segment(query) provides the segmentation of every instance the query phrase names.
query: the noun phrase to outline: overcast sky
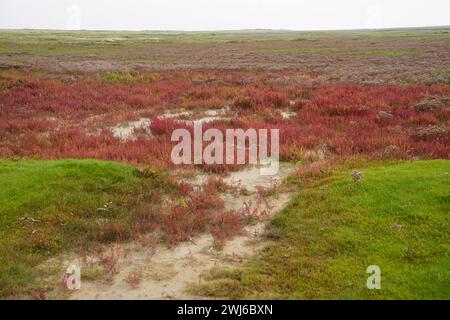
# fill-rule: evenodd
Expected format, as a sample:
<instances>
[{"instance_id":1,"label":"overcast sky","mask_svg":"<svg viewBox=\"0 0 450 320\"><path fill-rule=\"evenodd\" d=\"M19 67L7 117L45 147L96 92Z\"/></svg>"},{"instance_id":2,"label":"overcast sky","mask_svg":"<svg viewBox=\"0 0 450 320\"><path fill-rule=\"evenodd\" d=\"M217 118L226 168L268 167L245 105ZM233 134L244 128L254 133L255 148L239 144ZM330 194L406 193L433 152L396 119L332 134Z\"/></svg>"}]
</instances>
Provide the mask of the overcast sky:
<instances>
[{"instance_id":1,"label":"overcast sky","mask_svg":"<svg viewBox=\"0 0 450 320\"><path fill-rule=\"evenodd\" d=\"M17 29L24 28L47 29L127 30L222 30L263 28L268 29L317 30L336 29L382 28L450 25L450 0L287 0L0 0L0 28Z\"/></svg>"}]
</instances>

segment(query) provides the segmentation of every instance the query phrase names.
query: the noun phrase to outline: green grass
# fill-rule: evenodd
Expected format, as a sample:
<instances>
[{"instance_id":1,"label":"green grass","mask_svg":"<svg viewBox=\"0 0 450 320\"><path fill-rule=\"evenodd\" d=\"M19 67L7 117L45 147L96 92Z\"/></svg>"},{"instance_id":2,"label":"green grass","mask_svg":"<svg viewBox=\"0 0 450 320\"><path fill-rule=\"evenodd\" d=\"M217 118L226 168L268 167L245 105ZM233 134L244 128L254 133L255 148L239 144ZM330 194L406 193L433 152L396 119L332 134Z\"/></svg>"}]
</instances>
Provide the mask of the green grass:
<instances>
[{"instance_id":1,"label":"green grass","mask_svg":"<svg viewBox=\"0 0 450 320\"><path fill-rule=\"evenodd\" d=\"M248 51L259 51L277 54L315 53L334 54L336 46L336 39L349 40L355 40L355 48L359 47L369 41L377 41L381 39L398 38L400 41L405 38L411 38L419 41L425 39L441 39L445 41L450 37L448 26L438 28L418 28L371 31L365 30L341 31L277 31L273 30L245 31L192 32L158 31L137 32L109 31L73 31L39 30L0 30L0 55L9 55L17 53L21 56L98 55L104 58L125 59L139 58L150 59L155 53L154 48L162 48L166 56L170 51L164 49L176 48L180 46L189 47L196 51L199 45L244 44L241 50ZM386 50L384 46L379 49L366 52L348 52L352 55L374 56L414 54L421 53L420 48L413 48L409 50ZM286 45L285 41L300 42L300 46L292 43L293 47L279 47L280 43ZM301 44L306 41L308 45L304 48ZM348 55L345 51L338 55ZM160 49L155 52L160 54Z\"/></svg>"},{"instance_id":2,"label":"green grass","mask_svg":"<svg viewBox=\"0 0 450 320\"><path fill-rule=\"evenodd\" d=\"M153 83L156 81L155 77L154 77L150 75L143 75L138 73L122 72L108 72L103 75L103 78L104 82L109 83Z\"/></svg>"},{"instance_id":3,"label":"green grass","mask_svg":"<svg viewBox=\"0 0 450 320\"><path fill-rule=\"evenodd\" d=\"M365 175L360 182L353 182L348 171L343 171L304 190L273 220L269 236L276 241L243 268L236 270L216 270L209 275L210 283L193 289L205 295L238 298L313 299L450 299L449 223L450 203L450 161L437 160L375 165L360 169ZM381 269L381 290L369 290L366 286L367 276L366 270L369 265L378 265Z\"/></svg>"},{"instance_id":4,"label":"green grass","mask_svg":"<svg viewBox=\"0 0 450 320\"><path fill-rule=\"evenodd\" d=\"M89 160L36 161L30 160L0 160L0 297L32 289L35 284L36 266L50 256L67 249L82 249L96 243L113 241L131 236L133 219L133 207L147 201L156 205L154 197L150 199L145 198L154 191L159 194L170 190L170 186L164 182L164 178L157 174L150 177L143 177L132 167L118 163Z\"/></svg>"}]
</instances>

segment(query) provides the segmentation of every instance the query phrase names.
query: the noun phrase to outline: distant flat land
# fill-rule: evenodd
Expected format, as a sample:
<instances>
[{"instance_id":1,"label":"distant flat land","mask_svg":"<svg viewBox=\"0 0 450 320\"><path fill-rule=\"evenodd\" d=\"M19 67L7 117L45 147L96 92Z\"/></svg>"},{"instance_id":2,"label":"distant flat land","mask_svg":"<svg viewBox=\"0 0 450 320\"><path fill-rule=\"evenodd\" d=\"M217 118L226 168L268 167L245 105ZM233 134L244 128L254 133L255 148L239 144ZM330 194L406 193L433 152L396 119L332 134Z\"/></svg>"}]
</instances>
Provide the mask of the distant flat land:
<instances>
[{"instance_id":1,"label":"distant flat land","mask_svg":"<svg viewBox=\"0 0 450 320\"><path fill-rule=\"evenodd\" d=\"M399 29L372 31L346 31L312 32L285 31L187 32L118 32L84 31L70 32L62 31L8 30L0 31L0 68L19 68L61 73L70 72L128 71L132 70L151 71L181 69L213 69L280 70L301 71L311 74L317 81L353 81L365 83L448 83L450 72L450 26L441 28Z\"/></svg>"}]
</instances>

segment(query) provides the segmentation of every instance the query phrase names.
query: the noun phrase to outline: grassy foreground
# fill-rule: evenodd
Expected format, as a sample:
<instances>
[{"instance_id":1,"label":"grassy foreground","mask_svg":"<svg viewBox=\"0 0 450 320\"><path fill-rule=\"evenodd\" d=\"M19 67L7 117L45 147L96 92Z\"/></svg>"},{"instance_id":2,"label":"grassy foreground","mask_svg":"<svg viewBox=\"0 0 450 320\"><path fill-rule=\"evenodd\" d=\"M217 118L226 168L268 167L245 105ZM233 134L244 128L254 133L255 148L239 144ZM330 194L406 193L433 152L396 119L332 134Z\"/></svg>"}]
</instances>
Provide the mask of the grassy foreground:
<instances>
[{"instance_id":1,"label":"grassy foreground","mask_svg":"<svg viewBox=\"0 0 450 320\"><path fill-rule=\"evenodd\" d=\"M130 209L135 207L138 203L151 202L156 203L157 195L164 191L165 185L161 179L149 176L145 177L132 167L118 163L88 160L32 161L22 161L0 160L0 296L18 293L33 287L36 271L34 267L51 255L66 249L84 248L89 244L125 239L133 234L132 223L135 218Z\"/></svg>"},{"instance_id":2,"label":"grassy foreground","mask_svg":"<svg viewBox=\"0 0 450 320\"><path fill-rule=\"evenodd\" d=\"M434 161L421 161L377 166L361 169L364 175L360 181L354 182L347 171L322 180L313 186L302 191L272 223L270 237L277 240L258 257L254 259L244 268L238 271L216 270L209 275L211 282L196 289L210 296L226 296L234 298L317 299L450 299L449 244L450 181L450 161L438 160ZM378 265L381 269L381 290L369 290L366 286L368 276L366 270L369 265Z\"/></svg>"}]
</instances>

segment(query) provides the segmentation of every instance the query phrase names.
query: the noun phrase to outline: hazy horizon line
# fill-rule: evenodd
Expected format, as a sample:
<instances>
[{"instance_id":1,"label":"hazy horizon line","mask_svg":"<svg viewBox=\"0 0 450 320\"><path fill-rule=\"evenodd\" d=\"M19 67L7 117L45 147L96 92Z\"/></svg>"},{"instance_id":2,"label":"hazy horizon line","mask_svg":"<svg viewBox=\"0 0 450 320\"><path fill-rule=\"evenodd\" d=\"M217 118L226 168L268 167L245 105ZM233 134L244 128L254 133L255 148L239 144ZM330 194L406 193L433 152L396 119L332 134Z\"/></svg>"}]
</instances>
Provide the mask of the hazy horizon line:
<instances>
[{"instance_id":1,"label":"hazy horizon line","mask_svg":"<svg viewBox=\"0 0 450 320\"><path fill-rule=\"evenodd\" d=\"M167 32L165 33L174 32L192 33L197 32L268 32L333 32L356 31L392 31L408 29L431 29L450 28L450 25L429 25L425 26L416 26L394 27L370 28L359 28L337 29L275 29L268 28L236 29L210 29L194 30L172 29L143 29L139 30L123 29L70 29L36 28L0 28L3 31L47 31L70 32Z\"/></svg>"}]
</instances>

